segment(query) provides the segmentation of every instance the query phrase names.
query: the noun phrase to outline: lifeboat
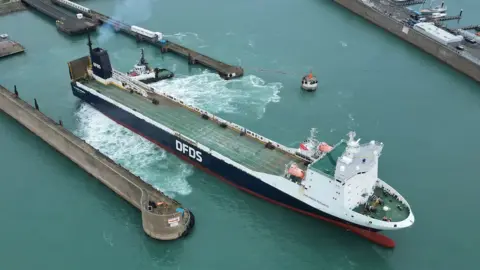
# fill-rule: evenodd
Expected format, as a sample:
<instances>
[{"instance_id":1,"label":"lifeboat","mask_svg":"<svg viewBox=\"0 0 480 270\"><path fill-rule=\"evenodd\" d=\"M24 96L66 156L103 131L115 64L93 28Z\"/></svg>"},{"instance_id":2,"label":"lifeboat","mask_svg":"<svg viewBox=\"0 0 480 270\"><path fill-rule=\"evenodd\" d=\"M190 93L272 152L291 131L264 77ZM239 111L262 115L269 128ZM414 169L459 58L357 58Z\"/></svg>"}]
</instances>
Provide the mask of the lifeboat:
<instances>
[{"instance_id":1,"label":"lifeboat","mask_svg":"<svg viewBox=\"0 0 480 270\"><path fill-rule=\"evenodd\" d=\"M292 164L289 169L287 173L295 177L302 179L304 179L305 175L305 172L298 167L297 164Z\"/></svg>"},{"instance_id":2,"label":"lifeboat","mask_svg":"<svg viewBox=\"0 0 480 270\"><path fill-rule=\"evenodd\" d=\"M321 142L318 147L318 150L324 153L329 153L333 148L333 147L324 142Z\"/></svg>"},{"instance_id":3,"label":"lifeboat","mask_svg":"<svg viewBox=\"0 0 480 270\"><path fill-rule=\"evenodd\" d=\"M304 143L301 143L299 147L301 150L308 151L309 150L308 146Z\"/></svg>"}]
</instances>

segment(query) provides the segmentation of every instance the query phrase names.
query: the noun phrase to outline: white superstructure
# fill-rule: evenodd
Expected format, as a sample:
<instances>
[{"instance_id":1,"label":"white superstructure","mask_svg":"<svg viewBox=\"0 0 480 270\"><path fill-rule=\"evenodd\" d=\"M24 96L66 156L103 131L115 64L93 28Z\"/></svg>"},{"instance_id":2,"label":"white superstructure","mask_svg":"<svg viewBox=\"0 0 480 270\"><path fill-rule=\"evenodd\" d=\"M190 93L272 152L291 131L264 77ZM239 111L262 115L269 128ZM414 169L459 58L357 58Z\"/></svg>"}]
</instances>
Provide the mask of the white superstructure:
<instances>
[{"instance_id":1,"label":"white superstructure","mask_svg":"<svg viewBox=\"0 0 480 270\"><path fill-rule=\"evenodd\" d=\"M463 36L459 35L454 35L440 28L435 26L434 24L422 22L423 23L418 23L414 25L414 29L431 38L445 45L450 45L448 44L457 43L463 41Z\"/></svg>"}]
</instances>

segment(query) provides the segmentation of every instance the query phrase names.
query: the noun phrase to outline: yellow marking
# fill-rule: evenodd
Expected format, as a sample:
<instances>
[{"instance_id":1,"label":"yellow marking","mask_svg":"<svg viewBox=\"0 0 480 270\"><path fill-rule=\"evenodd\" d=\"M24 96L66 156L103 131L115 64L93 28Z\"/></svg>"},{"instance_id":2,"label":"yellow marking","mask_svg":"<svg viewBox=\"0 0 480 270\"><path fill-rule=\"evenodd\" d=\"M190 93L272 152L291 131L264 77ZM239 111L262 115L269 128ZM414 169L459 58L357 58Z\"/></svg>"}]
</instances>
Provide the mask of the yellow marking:
<instances>
[{"instance_id":1,"label":"yellow marking","mask_svg":"<svg viewBox=\"0 0 480 270\"><path fill-rule=\"evenodd\" d=\"M96 81L101 83L102 84L106 86L108 86L108 84L107 84L102 81L96 80Z\"/></svg>"},{"instance_id":2,"label":"yellow marking","mask_svg":"<svg viewBox=\"0 0 480 270\"><path fill-rule=\"evenodd\" d=\"M115 82L110 82L110 84L112 84L119 88L123 89L124 90L128 90L126 88L120 85Z\"/></svg>"}]
</instances>

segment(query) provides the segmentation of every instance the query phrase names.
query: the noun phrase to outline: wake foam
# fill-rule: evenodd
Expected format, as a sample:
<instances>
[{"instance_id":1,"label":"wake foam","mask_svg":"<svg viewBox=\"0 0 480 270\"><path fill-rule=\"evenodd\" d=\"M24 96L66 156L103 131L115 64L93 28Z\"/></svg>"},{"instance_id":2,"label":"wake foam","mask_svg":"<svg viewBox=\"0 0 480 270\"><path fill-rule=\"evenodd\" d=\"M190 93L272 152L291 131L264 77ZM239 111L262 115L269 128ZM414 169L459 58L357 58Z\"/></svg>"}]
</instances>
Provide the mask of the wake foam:
<instances>
[{"instance_id":1,"label":"wake foam","mask_svg":"<svg viewBox=\"0 0 480 270\"><path fill-rule=\"evenodd\" d=\"M79 110L75 114L79 123L77 128L74 133L98 150L126 168L169 196L173 197L177 194L183 195L187 195L191 193L192 189L186 179L194 172L191 166L172 156L167 154L165 150L159 148L151 142L116 123L86 103L82 103Z\"/></svg>"},{"instance_id":2,"label":"wake foam","mask_svg":"<svg viewBox=\"0 0 480 270\"><path fill-rule=\"evenodd\" d=\"M201 108L215 114L222 112L225 113L240 113L246 115L254 115L259 119L264 115L267 105L271 102L275 103L280 101L279 91L283 86L280 82L270 83L266 83L260 78L253 75L249 75L238 79L226 81L217 74L206 71L200 74L184 77L176 77L171 80L165 80L151 85L158 91L165 92L176 97L181 99L185 102Z\"/></svg>"},{"instance_id":3,"label":"wake foam","mask_svg":"<svg viewBox=\"0 0 480 270\"><path fill-rule=\"evenodd\" d=\"M201 39L199 35L197 33L189 32L177 32L179 33L169 34L164 34L165 38L177 43L184 44L188 44L189 47L193 47L202 48L208 47L208 45L205 40Z\"/></svg>"}]
</instances>

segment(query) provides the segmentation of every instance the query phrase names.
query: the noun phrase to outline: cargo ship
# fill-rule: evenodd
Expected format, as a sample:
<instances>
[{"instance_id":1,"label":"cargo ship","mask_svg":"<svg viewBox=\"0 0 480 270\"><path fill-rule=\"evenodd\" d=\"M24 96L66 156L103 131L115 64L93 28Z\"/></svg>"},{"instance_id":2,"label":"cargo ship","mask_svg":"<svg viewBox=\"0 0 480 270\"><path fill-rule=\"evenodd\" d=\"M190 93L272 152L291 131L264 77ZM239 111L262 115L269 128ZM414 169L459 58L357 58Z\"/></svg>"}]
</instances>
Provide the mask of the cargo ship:
<instances>
[{"instance_id":1,"label":"cargo ship","mask_svg":"<svg viewBox=\"0 0 480 270\"><path fill-rule=\"evenodd\" d=\"M125 74L113 69L107 51L101 48L93 48L89 37L88 43L90 55L69 62L71 86L74 95L95 108L114 121L140 135L182 159L250 194L306 215L329 222L358 234L386 247L394 247L394 241L377 232L385 230L397 230L409 227L414 223L414 216L406 199L392 187L378 177L378 161L383 148L383 143L372 141L361 145L352 130L347 137L332 145L318 140L315 131L296 148L287 147L239 125L223 119L171 95L135 80Z\"/></svg>"}]
</instances>

